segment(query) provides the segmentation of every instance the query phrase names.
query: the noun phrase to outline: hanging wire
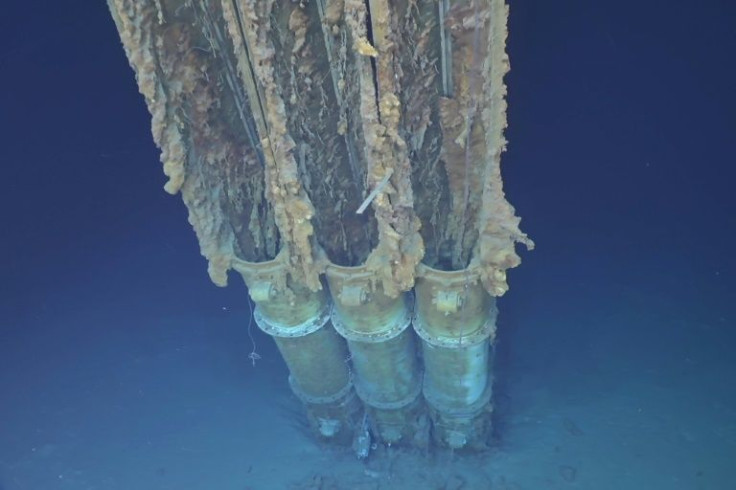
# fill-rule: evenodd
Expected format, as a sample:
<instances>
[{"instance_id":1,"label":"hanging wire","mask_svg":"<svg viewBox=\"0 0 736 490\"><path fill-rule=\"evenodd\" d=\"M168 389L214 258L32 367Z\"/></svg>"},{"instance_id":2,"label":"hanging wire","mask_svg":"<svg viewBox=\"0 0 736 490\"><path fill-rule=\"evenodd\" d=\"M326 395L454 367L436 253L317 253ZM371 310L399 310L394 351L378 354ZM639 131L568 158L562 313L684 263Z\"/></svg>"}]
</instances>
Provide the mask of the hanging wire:
<instances>
[{"instance_id":1,"label":"hanging wire","mask_svg":"<svg viewBox=\"0 0 736 490\"><path fill-rule=\"evenodd\" d=\"M253 308L250 297L248 297L247 301L249 308L249 321L247 329L247 333L251 342L252 346L252 350L248 356L248 357L252 362L254 368L257 360L261 359L261 357L256 351L257 346L252 333L252 328L254 313Z\"/></svg>"}]
</instances>

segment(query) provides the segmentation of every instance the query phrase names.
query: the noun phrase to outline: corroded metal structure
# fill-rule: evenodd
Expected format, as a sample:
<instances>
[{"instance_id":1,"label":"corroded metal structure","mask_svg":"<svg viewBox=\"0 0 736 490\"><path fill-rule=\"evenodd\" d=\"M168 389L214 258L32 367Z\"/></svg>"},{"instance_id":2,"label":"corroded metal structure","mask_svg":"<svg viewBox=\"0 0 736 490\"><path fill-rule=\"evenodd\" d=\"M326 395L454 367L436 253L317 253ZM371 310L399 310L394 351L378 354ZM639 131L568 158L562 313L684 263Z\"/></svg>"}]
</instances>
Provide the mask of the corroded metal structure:
<instances>
[{"instance_id":1,"label":"corroded metal structure","mask_svg":"<svg viewBox=\"0 0 736 490\"><path fill-rule=\"evenodd\" d=\"M507 292L506 270L519 265L515 242L531 246L502 190L500 159L505 148L506 104L503 77L510 67L505 51L508 10L503 0L107 0L152 119L153 138L161 150L167 193L181 193L214 283L225 287L230 269L241 274L256 305L255 317L260 329L273 336L291 372L290 385L305 405L315 434L326 439L351 443L364 456L366 436L387 444L423 446L433 443L454 448L484 448L489 434L492 399L492 358L496 327L496 298Z\"/></svg>"}]
</instances>

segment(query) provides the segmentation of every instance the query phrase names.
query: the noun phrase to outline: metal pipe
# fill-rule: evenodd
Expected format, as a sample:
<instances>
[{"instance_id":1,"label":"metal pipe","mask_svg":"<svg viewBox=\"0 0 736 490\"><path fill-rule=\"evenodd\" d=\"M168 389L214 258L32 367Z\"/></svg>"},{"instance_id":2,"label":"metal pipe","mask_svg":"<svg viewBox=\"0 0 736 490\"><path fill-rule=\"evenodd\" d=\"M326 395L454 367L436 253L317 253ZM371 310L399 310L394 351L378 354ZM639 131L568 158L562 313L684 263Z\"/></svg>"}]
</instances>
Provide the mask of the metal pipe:
<instances>
[{"instance_id":1,"label":"metal pipe","mask_svg":"<svg viewBox=\"0 0 736 490\"><path fill-rule=\"evenodd\" d=\"M417 307L413 322L414 329L422 340L422 347L425 371L423 393L429 406L437 442L454 449L466 447L484 448L491 429L490 423L492 380L490 372L496 315L495 299L484 290L478 273L469 269L457 271L441 271L420 264L415 290L417 302Z\"/></svg>"},{"instance_id":2,"label":"metal pipe","mask_svg":"<svg viewBox=\"0 0 736 490\"><path fill-rule=\"evenodd\" d=\"M333 298L332 322L335 328L347 341L356 377L355 384L357 393L368 409L374 434L383 442L390 445L399 443L417 446L428 440L421 432L428 433L429 426L424 417L420 394L421 390L421 378L413 333L410 328L413 299L409 293L393 298L386 295L371 272L364 267L346 267L331 265L325 271Z\"/></svg>"},{"instance_id":3,"label":"metal pipe","mask_svg":"<svg viewBox=\"0 0 736 490\"><path fill-rule=\"evenodd\" d=\"M290 371L289 383L294 392L306 406L311 427L320 437L346 444L352 443L355 427L360 423L361 411L360 403L355 395L348 363L348 352L344 341L335 331L330 323L329 299L325 290L312 291L304 286L289 283L284 253L272 261L255 263L238 260L233 262L233 268L241 273L255 304L254 319L261 330L273 337Z\"/></svg>"}]
</instances>

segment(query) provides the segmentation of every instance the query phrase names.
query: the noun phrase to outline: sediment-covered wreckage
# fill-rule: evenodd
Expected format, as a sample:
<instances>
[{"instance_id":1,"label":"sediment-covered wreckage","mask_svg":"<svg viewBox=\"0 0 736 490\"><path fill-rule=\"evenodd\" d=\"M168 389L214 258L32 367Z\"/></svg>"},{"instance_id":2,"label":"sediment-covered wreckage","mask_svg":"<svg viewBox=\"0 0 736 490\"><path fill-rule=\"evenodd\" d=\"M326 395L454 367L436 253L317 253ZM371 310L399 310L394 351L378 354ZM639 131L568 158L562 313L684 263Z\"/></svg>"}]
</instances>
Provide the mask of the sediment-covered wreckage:
<instances>
[{"instance_id":1,"label":"sediment-covered wreckage","mask_svg":"<svg viewBox=\"0 0 736 490\"><path fill-rule=\"evenodd\" d=\"M496 298L507 292L506 270L519 264L515 242L531 246L501 188L500 157L505 148L506 104L503 77L510 67L505 50L508 10L503 0L107 0L123 44L152 117L152 134L161 151L167 193L181 194L214 283L225 287L229 269L242 275L254 304L256 324L274 339L290 371L290 387L303 402L316 437L352 445L365 456L367 440L390 445L483 449L487 443L491 422L493 349L496 331Z\"/></svg>"}]
</instances>

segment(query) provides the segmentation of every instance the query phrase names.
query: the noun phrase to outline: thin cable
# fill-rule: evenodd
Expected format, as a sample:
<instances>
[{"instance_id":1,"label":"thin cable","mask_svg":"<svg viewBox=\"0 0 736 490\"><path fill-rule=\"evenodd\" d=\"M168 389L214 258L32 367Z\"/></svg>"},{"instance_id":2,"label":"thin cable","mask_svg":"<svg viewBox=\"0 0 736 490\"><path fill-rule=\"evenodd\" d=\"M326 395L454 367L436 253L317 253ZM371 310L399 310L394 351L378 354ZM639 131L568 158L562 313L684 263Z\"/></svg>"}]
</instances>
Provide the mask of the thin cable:
<instances>
[{"instance_id":1,"label":"thin cable","mask_svg":"<svg viewBox=\"0 0 736 490\"><path fill-rule=\"evenodd\" d=\"M249 321L247 329L247 333L251 342L252 346L252 350L248 356L251 360L254 368L257 360L261 359L261 357L256 351L256 343L252 334L252 327L254 314L253 309L249 296L247 300L249 308Z\"/></svg>"}]
</instances>

